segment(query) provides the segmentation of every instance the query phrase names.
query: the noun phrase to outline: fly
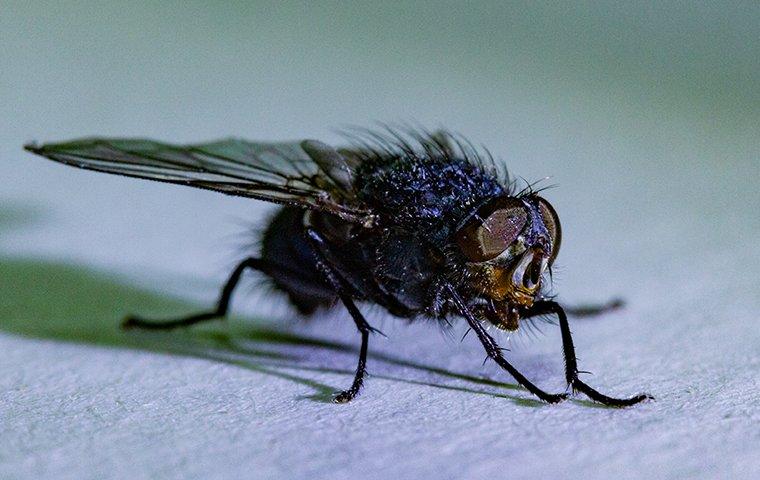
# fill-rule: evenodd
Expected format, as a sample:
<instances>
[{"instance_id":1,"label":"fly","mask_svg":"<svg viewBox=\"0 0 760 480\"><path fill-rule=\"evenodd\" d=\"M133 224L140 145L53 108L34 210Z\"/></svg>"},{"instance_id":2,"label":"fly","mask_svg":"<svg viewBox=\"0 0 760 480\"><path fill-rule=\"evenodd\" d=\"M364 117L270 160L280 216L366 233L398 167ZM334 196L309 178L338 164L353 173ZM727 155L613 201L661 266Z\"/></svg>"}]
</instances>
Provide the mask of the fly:
<instances>
[{"instance_id":1,"label":"fly","mask_svg":"<svg viewBox=\"0 0 760 480\"><path fill-rule=\"evenodd\" d=\"M376 303L395 316L412 319L428 316L447 324L452 317L464 318L490 357L527 390L548 404L566 400L568 393L546 393L514 368L486 327L516 331L522 322L536 317L556 315L560 325L568 391L581 393L593 400L609 406L630 406L652 397L646 394L617 399L600 393L578 378L579 371L565 309L546 294L546 278L561 246L560 219L551 204L531 188L517 192L505 171L500 172L492 158L458 137L444 132L388 132L353 135L347 148L335 148L314 140L288 143L262 143L231 139L203 144L181 146L140 139L91 138L39 146L27 145L26 150L70 166L112 174L190 186L282 205L263 233L259 255L245 258L230 275L213 310L185 317L160 321L128 316L123 327L168 330L225 317L232 293L246 269L264 274L298 312L306 316L340 303L348 310L362 338L356 374L350 387L334 396L338 404L354 399L363 386L370 333L376 332L357 307L356 302Z\"/></svg>"}]
</instances>

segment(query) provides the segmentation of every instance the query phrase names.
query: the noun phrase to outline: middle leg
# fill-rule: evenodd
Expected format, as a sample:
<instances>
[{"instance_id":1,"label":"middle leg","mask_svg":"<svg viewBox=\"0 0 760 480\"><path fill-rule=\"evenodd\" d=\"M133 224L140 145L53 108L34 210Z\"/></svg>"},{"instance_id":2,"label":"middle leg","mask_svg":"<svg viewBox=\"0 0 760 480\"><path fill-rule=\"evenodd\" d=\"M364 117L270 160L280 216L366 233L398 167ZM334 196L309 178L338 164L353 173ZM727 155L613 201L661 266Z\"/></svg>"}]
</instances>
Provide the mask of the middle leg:
<instances>
[{"instance_id":1,"label":"middle leg","mask_svg":"<svg viewBox=\"0 0 760 480\"><path fill-rule=\"evenodd\" d=\"M375 330L366 320L347 291L340 278L323 253L326 246L324 241L317 231L311 228L307 228L307 234L312 244L317 266L340 299L353 319L361 336L361 342L359 358L354 378L351 386L347 389L336 394L333 400L336 403L347 403L354 399L361 391L366 373L366 364L369 334Z\"/></svg>"}]
</instances>

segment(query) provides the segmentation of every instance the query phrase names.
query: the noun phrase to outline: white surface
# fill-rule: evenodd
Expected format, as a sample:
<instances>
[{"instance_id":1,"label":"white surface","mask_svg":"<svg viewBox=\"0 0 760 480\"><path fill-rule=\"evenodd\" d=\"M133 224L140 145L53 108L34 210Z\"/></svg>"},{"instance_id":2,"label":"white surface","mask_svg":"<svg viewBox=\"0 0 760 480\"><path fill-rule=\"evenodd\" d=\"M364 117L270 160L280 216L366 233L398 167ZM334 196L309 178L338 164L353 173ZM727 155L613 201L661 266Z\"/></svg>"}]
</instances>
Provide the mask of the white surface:
<instances>
[{"instance_id":1,"label":"white surface","mask_svg":"<svg viewBox=\"0 0 760 480\"><path fill-rule=\"evenodd\" d=\"M239 338L240 346L294 355L287 369L241 353L217 352L209 359L27 339L0 333L0 477L5 478L445 478L757 478L760 473L760 329L758 323L760 128L757 7L682 12L681 8L654 10L553 12L543 8L457 11L454 6L399 7L397 11L251 8L244 11L190 4L124 9L57 3L3 5L0 17L0 201L39 207L45 214L37 224L5 235L0 245L6 254L61 258L118 272L147 288L210 301L233 260L239 218L252 223L262 218L262 205L183 189L106 177L46 163L19 151L24 142L95 134L151 136L181 142L233 135L263 139L314 137L335 140L330 128L376 120L413 120L458 129L506 159L514 173L533 179L549 175L560 187L547 193L562 217L565 234L556 289L570 303L625 296L630 307L619 313L573 325L581 368L595 372L589 383L610 394L653 393L657 401L626 410L596 409L581 401L536 408L525 391L480 384L382 360L378 354L462 374L514 382L489 363L471 335L460 345L461 327L448 339L432 325L373 320L390 338L372 338L368 386L355 404L333 405L315 400L350 383L355 354L304 346L256 345ZM537 340L511 341L511 357L529 377L551 390L562 390L562 362L556 328ZM359 341L343 313L319 323L283 326L305 335L349 343Z\"/></svg>"}]
</instances>

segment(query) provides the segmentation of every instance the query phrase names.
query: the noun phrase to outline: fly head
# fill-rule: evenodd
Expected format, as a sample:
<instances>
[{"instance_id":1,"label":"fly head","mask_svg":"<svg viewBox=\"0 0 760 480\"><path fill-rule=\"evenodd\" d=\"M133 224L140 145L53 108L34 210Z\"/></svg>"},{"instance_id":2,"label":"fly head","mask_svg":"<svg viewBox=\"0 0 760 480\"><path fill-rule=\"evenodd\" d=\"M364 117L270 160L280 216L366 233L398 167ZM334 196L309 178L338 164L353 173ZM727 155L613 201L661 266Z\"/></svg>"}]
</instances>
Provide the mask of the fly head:
<instances>
[{"instance_id":1,"label":"fly head","mask_svg":"<svg viewBox=\"0 0 760 480\"><path fill-rule=\"evenodd\" d=\"M516 330L519 309L530 307L540 294L544 273L552 264L558 253L561 240L561 227L556 211L545 199L535 195L521 197L502 196L493 198L475 210L471 216L462 224L455 235L456 244L466 260L470 291L482 292L482 298L488 305L485 317L498 327L509 330Z\"/></svg>"}]
</instances>

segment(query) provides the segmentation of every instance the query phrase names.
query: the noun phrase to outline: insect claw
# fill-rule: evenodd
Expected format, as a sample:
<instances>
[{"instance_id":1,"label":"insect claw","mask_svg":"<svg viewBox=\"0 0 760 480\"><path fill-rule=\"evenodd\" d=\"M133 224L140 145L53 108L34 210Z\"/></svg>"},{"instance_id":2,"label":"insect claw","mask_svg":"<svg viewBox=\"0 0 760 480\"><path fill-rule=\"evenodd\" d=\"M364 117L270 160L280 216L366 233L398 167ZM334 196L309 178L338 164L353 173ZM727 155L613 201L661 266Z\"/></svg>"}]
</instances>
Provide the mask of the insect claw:
<instances>
[{"instance_id":1,"label":"insect claw","mask_svg":"<svg viewBox=\"0 0 760 480\"><path fill-rule=\"evenodd\" d=\"M382 337L387 338L388 338L388 336L378 329L373 327L368 327L370 328L370 332L381 335Z\"/></svg>"},{"instance_id":2,"label":"insect claw","mask_svg":"<svg viewBox=\"0 0 760 480\"><path fill-rule=\"evenodd\" d=\"M468 328L462 337L460 341L461 342L463 342L466 337L472 329L470 328Z\"/></svg>"},{"instance_id":3,"label":"insect claw","mask_svg":"<svg viewBox=\"0 0 760 480\"><path fill-rule=\"evenodd\" d=\"M541 394L537 394L540 400L550 404L557 404L562 402L568 399L569 397L568 393L550 394L543 392Z\"/></svg>"},{"instance_id":4,"label":"insect claw","mask_svg":"<svg viewBox=\"0 0 760 480\"><path fill-rule=\"evenodd\" d=\"M354 397L350 392L346 391L341 391L343 392L338 392L333 398L333 403L342 404L350 402L353 398Z\"/></svg>"}]
</instances>

